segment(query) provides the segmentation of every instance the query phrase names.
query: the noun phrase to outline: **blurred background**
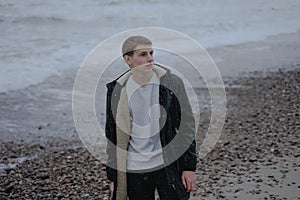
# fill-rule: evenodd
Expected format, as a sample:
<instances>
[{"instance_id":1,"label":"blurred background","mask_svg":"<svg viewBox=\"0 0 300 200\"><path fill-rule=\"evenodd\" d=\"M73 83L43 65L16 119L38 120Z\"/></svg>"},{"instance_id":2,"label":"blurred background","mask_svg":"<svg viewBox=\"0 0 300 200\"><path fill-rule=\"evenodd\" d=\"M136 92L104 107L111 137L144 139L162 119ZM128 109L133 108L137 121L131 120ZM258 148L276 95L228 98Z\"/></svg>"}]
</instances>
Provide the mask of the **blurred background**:
<instances>
[{"instance_id":1,"label":"blurred background","mask_svg":"<svg viewBox=\"0 0 300 200\"><path fill-rule=\"evenodd\" d=\"M224 76L230 76L249 70L248 66L243 68L240 64L233 66L232 62L226 65L226 58L221 56L230 53L230 58L234 59L235 52L230 52L230 49L220 51L221 47L262 40L269 36L296 32L300 27L300 2L296 0L246 0L242 1L236 0L217 1L200 0L196 1L190 0L183 1L177 0L140 0L84 0L50 0L0 0L0 92L18 89L42 82L46 78L51 75L59 75L68 69L77 69L83 61L87 54L97 45L114 34L134 28L152 26L173 29L189 36L195 40L211 53L214 60L220 64L220 70ZM272 48L270 43L256 47L257 51ZM260 70L266 68L266 64L256 65L251 70ZM276 54L272 59L278 59ZM255 60L251 57L249 62ZM225 61L222 69L222 61Z\"/></svg>"}]
</instances>

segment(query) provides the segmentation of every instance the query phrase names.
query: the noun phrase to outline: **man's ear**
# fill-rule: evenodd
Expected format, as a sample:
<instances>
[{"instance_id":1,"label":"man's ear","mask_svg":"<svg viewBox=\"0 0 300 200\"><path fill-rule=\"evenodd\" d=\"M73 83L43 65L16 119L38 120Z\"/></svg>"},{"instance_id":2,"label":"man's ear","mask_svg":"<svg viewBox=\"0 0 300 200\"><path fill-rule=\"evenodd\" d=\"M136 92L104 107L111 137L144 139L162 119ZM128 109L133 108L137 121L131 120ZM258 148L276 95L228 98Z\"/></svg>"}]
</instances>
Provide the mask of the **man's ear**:
<instances>
[{"instance_id":1,"label":"man's ear","mask_svg":"<svg viewBox=\"0 0 300 200\"><path fill-rule=\"evenodd\" d=\"M126 55L122 58L124 58L124 60L127 64L127 65L131 66L131 57L127 55Z\"/></svg>"}]
</instances>

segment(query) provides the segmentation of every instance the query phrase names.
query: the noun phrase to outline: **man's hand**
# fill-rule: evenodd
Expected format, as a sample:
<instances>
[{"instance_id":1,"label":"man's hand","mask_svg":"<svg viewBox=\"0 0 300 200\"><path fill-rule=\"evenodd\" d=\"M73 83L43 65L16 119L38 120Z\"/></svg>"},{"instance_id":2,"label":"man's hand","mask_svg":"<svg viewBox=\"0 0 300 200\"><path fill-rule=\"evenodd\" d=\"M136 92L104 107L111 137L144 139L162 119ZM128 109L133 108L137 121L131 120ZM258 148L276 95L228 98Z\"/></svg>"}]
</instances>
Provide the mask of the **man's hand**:
<instances>
[{"instance_id":1,"label":"man's hand","mask_svg":"<svg viewBox=\"0 0 300 200\"><path fill-rule=\"evenodd\" d=\"M182 175L181 179L182 177L182 182L187 192L191 192L193 188L194 188L196 183L196 179L195 172L191 171L183 171Z\"/></svg>"},{"instance_id":2,"label":"man's hand","mask_svg":"<svg viewBox=\"0 0 300 200\"><path fill-rule=\"evenodd\" d=\"M111 181L110 188L110 198L108 199L113 199L114 185L113 181L112 183Z\"/></svg>"},{"instance_id":3,"label":"man's hand","mask_svg":"<svg viewBox=\"0 0 300 200\"><path fill-rule=\"evenodd\" d=\"M112 194L114 190L114 182L111 182L110 186L110 190Z\"/></svg>"}]
</instances>

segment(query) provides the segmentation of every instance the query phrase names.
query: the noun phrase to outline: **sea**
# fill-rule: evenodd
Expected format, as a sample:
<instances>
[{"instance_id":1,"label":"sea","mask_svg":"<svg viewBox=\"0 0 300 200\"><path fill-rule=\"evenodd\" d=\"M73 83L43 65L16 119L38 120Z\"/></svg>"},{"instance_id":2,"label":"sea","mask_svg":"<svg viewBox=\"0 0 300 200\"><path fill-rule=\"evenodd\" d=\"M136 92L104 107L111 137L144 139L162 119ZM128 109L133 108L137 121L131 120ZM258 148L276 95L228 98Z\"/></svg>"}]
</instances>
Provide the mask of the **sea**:
<instances>
[{"instance_id":1,"label":"sea","mask_svg":"<svg viewBox=\"0 0 300 200\"><path fill-rule=\"evenodd\" d=\"M206 0L109 0L0 0L0 93L20 89L42 82L49 76L62 74L65 70L78 68L92 49L100 43L111 36L130 29L145 27L161 27L178 31L191 37L205 48L216 48L221 46L261 40L269 36L295 32L300 29L300 1L296 0L216 0L212 1Z\"/></svg>"}]
</instances>

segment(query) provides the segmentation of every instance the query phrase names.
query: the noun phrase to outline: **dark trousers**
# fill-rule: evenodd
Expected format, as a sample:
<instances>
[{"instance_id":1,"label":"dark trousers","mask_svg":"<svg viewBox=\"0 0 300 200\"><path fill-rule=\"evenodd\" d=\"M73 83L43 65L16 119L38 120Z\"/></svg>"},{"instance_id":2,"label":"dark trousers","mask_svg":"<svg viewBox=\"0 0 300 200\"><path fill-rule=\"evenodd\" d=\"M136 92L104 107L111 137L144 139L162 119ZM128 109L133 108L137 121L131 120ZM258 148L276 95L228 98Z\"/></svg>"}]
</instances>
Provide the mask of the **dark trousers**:
<instances>
[{"instance_id":1,"label":"dark trousers","mask_svg":"<svg viewBox=\"0 0 300 200\"><path fill-rule=\"evenodd\" d=\"M178 198L176 194L176 192L172 186L168 184L165 168L159 170L151 172L141 173L127 173L128 194L129 200L154 200L155 198L155 189L157 189L160 199L161 200L178 200Z\"/></svg>"}]
</instances>

